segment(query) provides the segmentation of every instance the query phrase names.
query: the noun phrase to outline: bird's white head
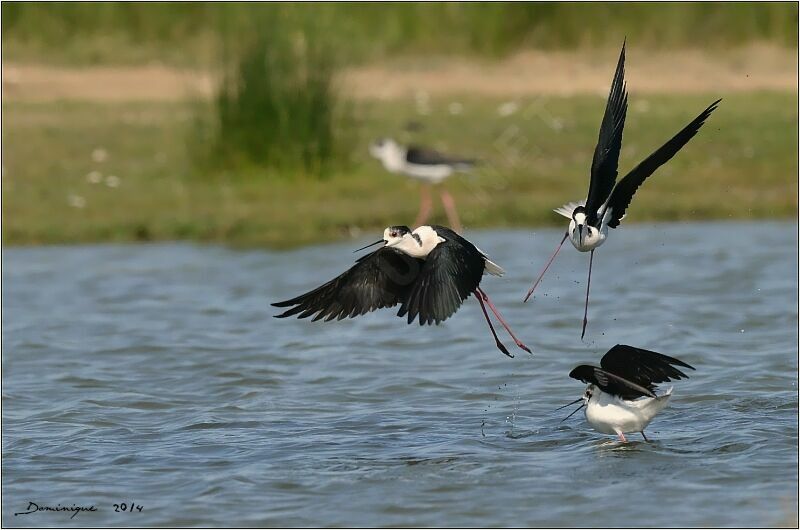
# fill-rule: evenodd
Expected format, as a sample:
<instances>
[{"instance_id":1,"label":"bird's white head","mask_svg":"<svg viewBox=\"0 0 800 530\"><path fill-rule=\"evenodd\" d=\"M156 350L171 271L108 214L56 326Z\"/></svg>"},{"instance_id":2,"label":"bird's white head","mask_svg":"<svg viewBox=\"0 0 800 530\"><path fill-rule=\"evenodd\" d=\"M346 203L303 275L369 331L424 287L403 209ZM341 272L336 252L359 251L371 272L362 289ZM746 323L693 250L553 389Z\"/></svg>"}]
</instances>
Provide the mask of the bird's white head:
<instances>
[{"instance_id":1,"label":"bird's white head","mask_svg":"<svg viewBox=\"0 0 800 530\"><path fill-rule=\"evenodd\" d=\"M389 171L394 172L398 172L403 166L405 154L405 150L395 141L389 138L382 138L374 141L369 147L369 151L371 155L381 161L385 168Z\"/></svg>"},{"instance_id":2,"label":"bird's white head","mask_svg":"<svg viewBox=\"0 0 800 530\"><path fill-rule=\"evenodd\" d=\"M384 238L356 250L353 252L358 252L365 249L382 243L388 247L397 247L402 244L409 238L411 238L411 231L409 227L402 225L396 225L385 228L383 235Z\"/></svg>"},{"instance_id":3,"label":"bird's white head","mask_svg":"<svg viewBox=\"0 0 800 530\"><path fill-rule=\"evenodd\" d=\"M399 225L387 227L384 231L383 239L356 250L355 252L383 243L385 247L391 247L403 252L410 256L423 259L440 243L444 241L431 226L421 226L412 232L407 226Z\"/></svg>"},{"instance_id":4,"label":"bird's white head","mask_svg":"<svg viewBox=\"0 0 800 530\"><path fill-rule=\"evenodd\" d=\"M600 228L587 223L587 218L586 211L584 206L577 206L573 212L568 231L570 240L575 248L581 252L585 252L593 249L601 245L605 240L607 232L607 225L603 224Z\"/></svg>"},{"instance_id":5,"label":"bird's white head","mask_svg":"<svg viewBox=\"0 0 800 530\"><path fill-rule=\"evenodd\" d=\"M581 405L561 421L565 421L582 409L590 404L594 398L595 401L600 391L594 384L589 384L581 397L556 409L559 410L581 402Z\"/></svg>"},{"instance_id":6,"label":"bird's white head","mask_svg":"<svg viewBox=\"0 0 800 530\"><path fill-rule=\"evenodd\" d=\"M385 246L390 246L388 247L396 246L402 243L404 239L410 236L411 232L409 227L403 225L389 226L384 230L383 239Z\"/></svg>"},{"instance_id":7,"label":"bird's white head","mask_svg":"<svg viewBox=\"0 0 800 530\"><path fill-rule=\"evenodd\" d=\"M384 239L387 241L386 246L391 246L403 252L412 257L425 259L432 250L440 243L444 240L431 226L423 225L410 232L407 227L388 227L384 234ZM398 228L404 229L397 232Z\"/></svg>"},{"instance_id":8,"label":"bird's white head","mask_svg":"<svg viewBox=\"0 0 800 530\"><path fill-rule=\"evenodd\" d=\"M592 399L594 397L598 394L599 390L594 384L589 384L585 390L582 397L584 404L588 405Z\"/></svg>"},{"instance_id":9,"label":"bird's white head","mask_svg":"<svg viewBox=\"0 0 800 530\"><path fill-rule=\"evenodd\" d=\"M569 233L571 241L574 243L577 249L583 246L583 241L588 234L589 228L586 223L587 218L584 206L577 206L573 212L569 228Z\"/></svg>"}]
</instances>

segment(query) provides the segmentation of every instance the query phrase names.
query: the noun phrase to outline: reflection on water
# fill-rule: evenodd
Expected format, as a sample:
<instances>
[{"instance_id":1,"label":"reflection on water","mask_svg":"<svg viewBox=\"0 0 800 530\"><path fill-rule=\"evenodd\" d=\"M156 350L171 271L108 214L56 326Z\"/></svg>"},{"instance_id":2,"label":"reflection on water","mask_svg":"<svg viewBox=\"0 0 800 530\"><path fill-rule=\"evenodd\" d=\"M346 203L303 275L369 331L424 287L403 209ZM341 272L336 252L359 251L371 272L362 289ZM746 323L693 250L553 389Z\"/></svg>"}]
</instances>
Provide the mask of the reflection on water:
<instances>
[{"instance_id":1,"label":"reflection on water","mask_svg":"<svg viewBox=\"0 0 800 530\"><path fill-rule=\"evenodd\" d=\"M8 525L425 525L468 526L770 525L795 523L797 471L797 249L792 223L626 226L596 253L587 341L579 340L588 256L565 248L530 303L521 304L522 296L560 237L561 230L472 232L467 235L509 272L503 279L487 278L484 285L518 334L536 353L508 359L496 351L477 304L471 298L454 317L439 327L407 326L388 309L353 320L327 323L273 319L269 302L286 299L321 283L348 267L360 241L307 248L290 252L242 251L182 244L5 249L3 256L3 524ZM697 367L691 379L676 384L675 398L648 428L649 444L636 439L624 446L589 429L580 413L565 422L555 408L579 396L583 385L566 377L573 365L595 361L618 341L674 355ZM30 503L97 505L96 513L39 513L13 517ZM142 504L141 513L117 513L114 503Z\"/></svg>"}]
</instances>

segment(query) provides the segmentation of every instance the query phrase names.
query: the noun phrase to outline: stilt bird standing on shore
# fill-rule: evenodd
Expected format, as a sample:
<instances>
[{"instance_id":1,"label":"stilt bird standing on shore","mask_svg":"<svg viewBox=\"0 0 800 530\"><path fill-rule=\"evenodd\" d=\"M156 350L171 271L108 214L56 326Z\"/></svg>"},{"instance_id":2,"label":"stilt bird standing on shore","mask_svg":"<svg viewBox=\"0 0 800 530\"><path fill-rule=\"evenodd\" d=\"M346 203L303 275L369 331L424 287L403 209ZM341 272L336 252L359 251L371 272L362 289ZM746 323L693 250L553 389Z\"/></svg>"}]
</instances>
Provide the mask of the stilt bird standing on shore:
<instances>
[{"instance_id":1,"label":"stilt bird standing on shore","mask_svg":"<svg viewBox=\"0 0 800 530\"><path fill-rule=\"evenodd\" d=\"M463 172L471 170L475 164L475 160L450 156L432 149L415 146L403 146L388 137L377 140L370 145L369 150L371 155L380 160L386 170L390 172L403 174L421 182L421 192L420 209L413 226L420 226L428 220L432 211L433 204L431 190L433 186L439 187L440 198L450 224L456 232L462 232L462 228L452 195L445 189L442 183L454 173L459 171Z\"/></svg>"},{"instance_id":2,"label":"stilt bird standing on shore","mask_svg":"<svg viewBox=\"0 0 800 530\"><path fill-rule=\"evenodd\" d=\"M381 248L358 259L355 265L339 276L319 287L295 298L271 304L277 307L290 307L277 318L293 316L304 318L314 315L313 321L351 318L380 308L400 306L397 316L406 317L410 325L416 318L421 325L439 323L450 317L471 294L475 294L498 347L506 356L513 357L497 336L486 309L487 305L518 347L530 353L530 349L517 338L490 299L480 286L483 273L501 276L505 272L469 241L448 228L440 226L420 226L412 232L407 226L392 226L385 229L383 238L358 250L381 244Z\"/></svg>"},{"instance_id":3,"label":"stilt bird standing on shore","mask_svg":"<svg viewBox=\"0 0 800 530\"><path fill-rule=\"evenodd\" d=\"M661 166L671 159L699 130L721 100L715 101L672 138L643 161L618 182L616 182L618 164L627 109L627 94L624 78L625 44L623 44L611 88L591 166L589 191L586 200L576 203L569 203L553 211L569 219L569 226L560 243L524 299L529 299L566 239L568 238L579 252L590 252L590 257L581 340L585 334L587 322L589 291L594 250L605 242L609 228L616 228L625 216L625 212L639 186Z\"/></svg>"}]
</instances>

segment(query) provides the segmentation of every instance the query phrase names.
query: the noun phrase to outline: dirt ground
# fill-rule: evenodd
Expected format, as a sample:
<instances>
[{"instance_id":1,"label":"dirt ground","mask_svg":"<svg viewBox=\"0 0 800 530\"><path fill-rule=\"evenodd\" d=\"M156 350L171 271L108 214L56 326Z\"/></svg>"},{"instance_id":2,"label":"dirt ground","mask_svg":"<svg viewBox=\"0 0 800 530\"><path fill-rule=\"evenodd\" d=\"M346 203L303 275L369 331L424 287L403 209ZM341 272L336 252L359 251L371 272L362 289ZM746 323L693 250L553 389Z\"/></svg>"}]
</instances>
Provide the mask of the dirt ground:
<instances>
[{"instance_id":1,"label":"dirt ground","mask_svg":"<svg viewBox=\"0 0 800 530\"><path fill-rule=\"evenodd\" d=\"M422 90L432 97L456 94L498 97L518 97L537 94L566 95L591 93L606 94L617 56L616 50L585 52L554 52L526 51L500 61L444 58L406 59L348 69L341 74L339 80L344 92L358 99L376 99L389 100L409 97ZM714 93L723 96L727 93L760 90L798 91L798 51L764 45L752 45L747 47L722 51L696 50L659 52L628 50L626 79L637 93ZM165 66L67 68L3 62L2 71L3 102L18 101L86 100L91 101L174 101L190 96L210 97L216 80L213 72L184 70Z\"/></svg>"}]
</instances>

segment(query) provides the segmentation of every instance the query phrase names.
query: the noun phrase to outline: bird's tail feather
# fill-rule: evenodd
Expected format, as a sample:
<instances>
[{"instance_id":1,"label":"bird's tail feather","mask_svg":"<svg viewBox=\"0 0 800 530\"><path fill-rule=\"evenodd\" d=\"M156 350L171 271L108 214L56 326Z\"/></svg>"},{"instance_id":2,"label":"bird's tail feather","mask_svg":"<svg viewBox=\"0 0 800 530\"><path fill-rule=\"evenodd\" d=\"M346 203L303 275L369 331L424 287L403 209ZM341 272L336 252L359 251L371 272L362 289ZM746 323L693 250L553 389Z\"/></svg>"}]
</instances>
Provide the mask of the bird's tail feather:
<instances>
[{"instance_id":1,"label":"bird's tail feather","mask_svg":"<svg viewBox=\"0 0 800 530\"><path fill-rule=\"evenodd\" d=\"M553 210L555 212L571 220L574 210L579 206L584 206L586 201L580 201L578 202L570 202L560 207Z\"/></svg>"},{"instance_id":2,"label":"bird's tail feather","mask_svg":"<svg viewBox=\"0 0 800 530\"><path fill-rule=\"evenodd\" d=\"M485 257L485 267L484 272L495 276L503 276L505 272L504 269L489 259Z\"/></svg>"}]
</instances>

